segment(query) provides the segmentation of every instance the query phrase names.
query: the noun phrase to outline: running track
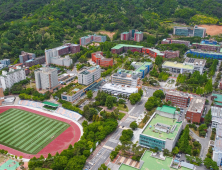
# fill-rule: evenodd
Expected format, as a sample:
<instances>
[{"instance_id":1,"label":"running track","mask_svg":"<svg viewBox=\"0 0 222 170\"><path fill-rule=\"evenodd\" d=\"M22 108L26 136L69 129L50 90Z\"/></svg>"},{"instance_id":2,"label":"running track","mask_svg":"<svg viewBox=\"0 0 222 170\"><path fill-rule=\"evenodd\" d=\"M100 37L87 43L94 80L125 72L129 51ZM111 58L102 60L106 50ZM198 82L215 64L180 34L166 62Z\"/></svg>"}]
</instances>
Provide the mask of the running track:
<instances>
[{"instance_id":1,"label":"running track","mask_svg":"<svg viewBox=\"0 0 222 170\"><path fill-rule=\"evenodd\" d=\"M2 149L6 150L11 154L19 156L23 156L23 158L29 159L35 156L35 157L39 158L42 154L46 159L48 155L48 153L51 153L53 155L57 154L55 153L57 152L61 153L64 149L67 149L70 144L74 145L80 138L81 134L81 132L78 126L78 125L71 121L66 119L51 115L41 112L35 110L20 106L6 106L4 107L0 107L0 114L6 111L11 108L14 108L23 110L41 115L47 117L59 120L67 123L71 126L67 129L56 138L38 153L36 155L28 154L24 153L8 147L0 144L0 149Z\"/></svg>"}]
</instances>

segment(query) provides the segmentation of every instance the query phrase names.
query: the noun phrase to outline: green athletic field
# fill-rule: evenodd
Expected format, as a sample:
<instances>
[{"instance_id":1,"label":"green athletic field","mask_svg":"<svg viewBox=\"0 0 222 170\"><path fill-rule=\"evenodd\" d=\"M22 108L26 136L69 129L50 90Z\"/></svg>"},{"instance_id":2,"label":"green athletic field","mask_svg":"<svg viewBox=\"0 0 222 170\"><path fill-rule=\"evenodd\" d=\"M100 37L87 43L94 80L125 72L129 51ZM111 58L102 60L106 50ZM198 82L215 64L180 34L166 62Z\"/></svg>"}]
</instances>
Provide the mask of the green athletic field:
<instances>
[{"instance_id":1,"label":"green athletic field","mask_svg":"<svg viewBox=\"0 0 222 170\"><path fill-rule=\"evenodd\" d=\"M36 114L22 110L18 109L14 109L12 108L0 114L0 144L1 144L28 154L36 154L52 141L70 126L70 125L64 122L53 119Z\"/></svg>"}]
</instances>

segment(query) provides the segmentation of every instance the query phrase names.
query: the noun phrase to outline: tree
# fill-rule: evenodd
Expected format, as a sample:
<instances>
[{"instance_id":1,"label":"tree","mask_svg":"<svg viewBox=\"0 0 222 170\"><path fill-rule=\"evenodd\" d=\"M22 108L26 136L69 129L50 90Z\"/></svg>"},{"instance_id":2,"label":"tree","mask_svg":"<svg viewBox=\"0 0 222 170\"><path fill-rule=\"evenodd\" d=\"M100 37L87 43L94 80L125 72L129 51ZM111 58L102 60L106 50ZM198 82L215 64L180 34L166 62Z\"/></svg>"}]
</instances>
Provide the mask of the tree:
<instances>
[{"instance_id":1,"label":"tree","mask_svg":"<svg viewBox=\"0 0 222 170\"><path fill-rule=\"evenodd\" d=\"M165 97L165 96L162 90L156 90L153 94L153 96L157 98L164 99Z\"/></svg>"},{"instance_id":2,"label":"tree","mask_svg":"<svg viewBox=\"0 0 222 170\"><path fill-rule=\"evenodd\" d=\"M121 143L125 142L130 141L133 136L133 131L129 129L128 130L124 130L122 131L122 135L119 140L121 141Z\"/></svg>"},{"instance_id":3,"label":"tree","mask_svg":"<svg viewBox=\"0 0 222 170\"><path fill-rule=\"evenodd\" d=\"M211 123L212 117L211 112L211 108L206 115L205 114L204 121L207 126Z\"/></svg>"},{"instance_id":4,"label":"tree","mask_svg":"<svg viewBox=\"0 0 222 170\"><path fill-rule=\"evenodd\" d=\"M141 100L141 95L138 93L132 93L129 97L130 103L133 105L137 103L137 102Z\"/></svg>"},{"instance_id":5,"label":"tree","mask_svg":"<svg viewBox=\"0 0 222 170\"><path fill-rule=\"evenodd\" d=\"M209 169L212 168L214 170L219 170L219 169L216 162L214 161L210 158L206 157L204 160L204 165L207 166L205 167Z\"/></svg>"},{"instance_id":6,"label":"tree","mask_svg":"<svg viewBox=\"0 0 222 170\"><path fill-rule=\"evenodd\" d=\"M142 98L143 95L143 90L141 89L140 88L138 92Z\"/></svg>"},{"instance_id":7,"label":"tree","mask_svg":"<svg viewBox=\"0 0 222 170\"><path fill-rule=\"evenodd\" d=\"M83 155L79 156L74 156L73 158L69 159L68 163L65 169L68 170L75 170L73 169L78 170L82 170L85 164L86 159L87 158Z\"/></svg>"},{"instance_id":8,"label":"tree","mask_svg":"<svg viewBox=\"0 0 222 170\"><path fill-rule=\"evenodd\" d=\"M110 168L108 168L105 164L101 164L101 167L97 169L100 170L110 170Z\"/></svg>"},{"instance_id":9,"label":"tree","mask_svg":"<svg viewBox=\"0 0 222 170\"><path fill-rule=\"evenodd\" d=\"M172 151L172 152L174 155L178 154L179 150L179 148L178 147L174 147Z\"/></svg>"},{"instance_id":10,"label":"tree","mask_svg":"<svg viewBox=\"0 0 222 170\"><path fill-rule=\"evenodd\" d=\"M186 153L187 153L187 151L189 144L189 127L187 124L180 138L178 143L179 149L181 152Z\"/></svg>"},{"instance_id":11,"label":"tree","mask_svg":"<svg viewBox=\"0 0 222 170\"><path fill-rule=\"evenodd\" d=\"M57 158L56 156L51 166L52 169L55 170L64 170L68 162L68 158L65 156L58 156Z\"/></svg>"},{"instance_id":12,"label":"tree","mask_svg":"<svg viewBox=\"0 0 222 170\"><path fill-rule=\"evenodd\" d=\"M105 105L106 105L108 109L112 109L113 105L113 97L112 96L108 96L106 99Z\"/></svg>"},{"instance_id":13,"label":"tree","mask_svg":"<svg viewBox=\"0 0 222 170\"><path fill-rule=\"evenodd\" d=\"M93 93L92 90L89 90L87 93L87 98L91 99L93 97Z\"/></svg>"},{"instance_id":14,"label":"tree","mask_svg":"<svg viewBox=\"0 0 222 170\"><path fill-rule=\"evenodd\" d=\"M133 130L135 130L138 126L136 122L137 121L133 121L132 123L131 121L130 128Z\"/></svg>"},{"instance_id":15,"label":"tree","mask_svg":"<svg viewBox=\"0 0 222 170\"><path fill-rule=\"evenodd\" d=\"M161 65L163 62L163 57L159 56L158 55L155 59L155 64L157 65Z\"/></svg>"}]
</instances>

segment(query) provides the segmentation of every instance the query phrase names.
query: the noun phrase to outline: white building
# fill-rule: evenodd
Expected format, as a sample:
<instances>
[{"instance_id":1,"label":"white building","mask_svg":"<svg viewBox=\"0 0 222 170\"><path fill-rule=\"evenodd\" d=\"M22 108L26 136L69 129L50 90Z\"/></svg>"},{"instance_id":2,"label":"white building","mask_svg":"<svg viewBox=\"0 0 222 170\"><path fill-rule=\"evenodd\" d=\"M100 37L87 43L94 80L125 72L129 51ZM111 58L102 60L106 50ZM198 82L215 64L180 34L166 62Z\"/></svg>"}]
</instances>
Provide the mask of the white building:
<instances>
[{"instance_id":1,"label":"white building","mask_svg":"<svg viewBox=\"0 0 222 170\"><path fill-rule=\"evenodd\" d=\"M53 64L63 66L69 67L73 62L73 61L68 55L64 57L57 56L53 57L46 57L46 60L47 64Z\"/></svg>"},{"instance_id":2,"label":"white building","mask_svg":"<svg viewBox=\"0 0 222 170\"><path fill-rule=\"evenodd\" d=\"M57 69L53 68L44 67L40 69L35 71L35 78L36 86L37 90L52 90L57 87L59 86L58 77Z\"/></svg>"},{"instance_id":3,"label":"white building","mask_svg":"<svg viewBox=\"0 0 222 170\"><path fill-rule=\"evenodd\" d=\"M201 75L202 73L203 75L203 70L205 66L206 62L206 60L202 59L187 58L184 62L185 63L182 63L166 61L162 64L162 68L168 69L169 71L169 72L178 74L187 73L191 73L191 74L196 71L199 71Z\"/></svg>"},{"instance_id":4,"label":"white building","mask_svg":"<svg viewBox=\"0 0 222 170\"><path fill-rule=\"evenodd\" d=\"M219 124L222 124L222 108L214 106L211 106L211 110L212 120L211 128L217 128L218 123Z\"/></svg>"},{"instance_id":5,"label":"white building","mask_svg":"<svg viewBox=\"0 0 222 170\"><path fill-rule=\"evenodd\" d=\"M216 161L218 166L221 166L222 162L222 126L221 124L219 125L218 123L216 130L216 138L214 144L213 155L212 159L214 160L212 161Z\"/></svg>"},{"instance_id":6,"label":"white building","mask_svg":"<svg viewBox=\"0 0 222 170\"><path fill-rule=\"evenodd\" d=\"M11 68L10 67L9 72L5 71L2 71L2 76L0 76L0 82L3 89L4 91L7 88L11 88L13 85L14 84L19 82L25 79L26 79L25 69L22 69L19 65L18 67L17 65L16 70L15 70Z\"/></svg>"},{"instance_id":7,"label":"white building","mask_svg":"<svg viewBox=\"0 0 222 170\"><path fill-rule=\"evenodd\" d=\"M101 69L99 65L95 66L94 66L87 69L83 71L78 74L78 82L79 84L88 85L99 79L101 76Z\"/></svg>"},{"instance_id":8,"label":"white building","mask_svg":"<svg viewBox=\"0 0 222 170\"><path fill-rule=\"evenodd\" d=\"M111 94L116 95L120 95L118 94L129 96L133 93L137 93L138 92L138 88L126 86L124 85L113 85L109 83L107 83L101 87L101 89L102 91L111 92Z\"/></svg>"}]
</instances>

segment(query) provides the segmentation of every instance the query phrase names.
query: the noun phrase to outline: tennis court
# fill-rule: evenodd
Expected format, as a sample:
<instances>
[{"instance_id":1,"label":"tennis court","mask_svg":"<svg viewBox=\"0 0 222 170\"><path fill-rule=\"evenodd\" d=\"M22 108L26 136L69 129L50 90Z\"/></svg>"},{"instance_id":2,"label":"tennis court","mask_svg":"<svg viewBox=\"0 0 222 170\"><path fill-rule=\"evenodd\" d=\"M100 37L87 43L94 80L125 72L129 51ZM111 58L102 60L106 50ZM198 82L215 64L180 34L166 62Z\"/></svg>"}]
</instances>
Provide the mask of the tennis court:
<instances>
[{"instance_id":1,"label":"tennis court","mask_svg":"<svg viewBox=\"0 0 222 170\"><path fill-rule=\"evenodd\" d=\"M19 167L19 163L10 159L7 161L7 162L0 166L0 170L14 170Z\"/></svg>"},{"instance_id":2,"label":"tennis court","mask_svg":"<svg viewBox=\"0 0 222 170\"><path fill-rule=\"evenodd\" d=\"M4 145L22 152L30 154L36 154L46 146L69 127L70 125L64 122L47 117L37 114L22 110L12 108L0 114L0 144Z\"/></svg>"}]
</instances>

